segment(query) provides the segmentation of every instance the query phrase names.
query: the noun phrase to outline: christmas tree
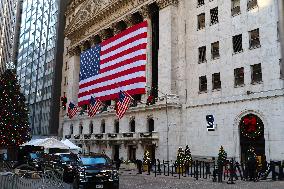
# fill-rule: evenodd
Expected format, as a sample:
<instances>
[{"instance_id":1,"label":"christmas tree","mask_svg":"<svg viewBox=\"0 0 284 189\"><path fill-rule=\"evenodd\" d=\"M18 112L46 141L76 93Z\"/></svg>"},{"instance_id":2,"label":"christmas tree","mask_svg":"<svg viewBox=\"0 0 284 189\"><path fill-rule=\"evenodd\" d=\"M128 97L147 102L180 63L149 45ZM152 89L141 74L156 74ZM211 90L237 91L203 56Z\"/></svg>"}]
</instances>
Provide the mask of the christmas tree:
<instances>
[{"instance_id":1,"label":"christmas tree","mask_svg":"<svg viewBox=\"0 0 284 189\"><path fill-rule=\"evenodd\" d=\"M219 150L218 158L217 162L218 160L218 164L223 165L225 162L227 158L227 154L224 149L222 145Z\"/></svg>"},{"instance_id":2,"label":"christmas tree","mask_svg":"<svg viewBox=\"0 0 284 189\"><path fill-rule=\"evenodd\" d=\"M192 161L191 151L190 150L187 144L186 146L184 156L184 160L185 164L189 165Z\"/></svg>"},{"instance_id":3,"label":"christmas tree","mask_svg":"<svg viewBox=\"0 0 284 189\"><path fill-rule=\"evenodd\" d=\"M16 71L8 70L0 77L0 147L18 146L30 140L31 138L28 117L28 112L27 107L25 103L25 99L24 95L20 91L20 87L17 80L15 72Z\"/></svg>"},{"instance_id":4,"label":"christmas tree","mask_svg":"<svg viewBox=\"0 0 284 189\"><path fill-rule=\"evenodd\" d=\"M177 167L178 166L183 166L184 164L184 159L185 161L184 156L184 152L182 148L183 147L179 147L177 155L177 159L175 163Z\"/></svg>"},{"instance_id":5,"label":"christmas tree","mask_svg":"<svg viewBox=\"0 0 284 189\"><path fill-rule=\"evenodd\" d=\"M147 164L151 162L150 153L148 150L145 150L143 160L143 164Z\"/></svg>"}]
</instances>

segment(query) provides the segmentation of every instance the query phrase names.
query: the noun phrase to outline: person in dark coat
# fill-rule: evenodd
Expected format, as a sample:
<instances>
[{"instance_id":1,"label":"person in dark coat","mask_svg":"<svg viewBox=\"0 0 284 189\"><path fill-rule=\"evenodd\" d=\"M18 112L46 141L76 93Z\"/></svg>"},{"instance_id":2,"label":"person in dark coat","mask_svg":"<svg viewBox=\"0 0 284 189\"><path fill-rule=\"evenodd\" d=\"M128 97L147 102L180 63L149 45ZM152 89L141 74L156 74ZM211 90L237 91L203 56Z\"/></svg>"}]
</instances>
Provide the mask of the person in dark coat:
<instances>
[{"instance_id":1,"label":"person in dark coat","mask_svg":"<svg viewBox=\"0 0 284 189\"><path fill-rule=\"evenodd\" d=\"M115 163L117 171L118 170L120 169L121 161L120 159L117 159Z\"/></svg>"},{"instance_id":2,"label":"person in dark coat","mask_svg":"<svg viewBox=\"0 0 284 189\"><path fill-rule=\"evenodd\" d=\"M142 174L142 161L138 159L137 158L136 163L138 171L137 175L138 174Z\"/></svg>"}]
</instances>

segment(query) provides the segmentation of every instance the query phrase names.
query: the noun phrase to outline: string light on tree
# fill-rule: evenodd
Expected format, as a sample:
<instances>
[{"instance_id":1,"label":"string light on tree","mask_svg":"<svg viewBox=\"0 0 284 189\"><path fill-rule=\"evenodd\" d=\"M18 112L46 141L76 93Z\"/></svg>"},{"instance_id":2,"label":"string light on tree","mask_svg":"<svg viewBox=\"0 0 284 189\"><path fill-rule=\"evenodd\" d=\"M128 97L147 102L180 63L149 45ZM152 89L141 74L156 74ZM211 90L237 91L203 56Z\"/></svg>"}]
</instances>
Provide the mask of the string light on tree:
<instances>
[{"instance_id":1,"label":"string light on tree","mask_svg":"<svg viewBox=\"0 0 284 189\"><path fill-rule=\"evenodd\" d=\"M0 147L18 146L30 140L31 137L28 119L28 111L25 103L25 99L24 95L20 91L20 87L16 78L15 70L6 70L4 74L0 78L0 137Z\"/></svg>"},{"instance_id":2,"label":"string light on tree","mask_svg":"<svg viewBox=\"0 0 284 189\"><path fill-rule=\"evenodd\" d=\"M217 160L219 165L224 165L225 161L226 163L227 158L227 154L222 145L219 150L218 159L219 160Z\"/></svg>"}]
</instances>

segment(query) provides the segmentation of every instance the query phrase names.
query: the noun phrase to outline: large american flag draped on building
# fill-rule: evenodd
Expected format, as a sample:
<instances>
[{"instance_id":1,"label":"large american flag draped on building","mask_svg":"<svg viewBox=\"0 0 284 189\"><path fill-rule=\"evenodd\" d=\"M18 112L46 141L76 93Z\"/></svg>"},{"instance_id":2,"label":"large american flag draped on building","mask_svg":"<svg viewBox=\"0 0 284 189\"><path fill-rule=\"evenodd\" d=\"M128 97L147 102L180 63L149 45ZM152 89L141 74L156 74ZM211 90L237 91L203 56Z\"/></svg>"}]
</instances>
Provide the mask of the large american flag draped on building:
<instances>
[{"instance_id":1,"label":"large american flag draped on building","mask_svg":"<svg viewBox=\"0 0 284 189\"><path fill-rule=\"evenodd\" d=\"M147 36L147 23L146 21L129 28L122 32L96 46L81 53L80 62L80 76L78 100L78 105L81 106L89 103L89 100L93 94L102 101L104 101L118 98L118 94L120 90L125 91L130 95L139 94L145 94L146 76L146 58Z\"/></svg>"}]
</instances>

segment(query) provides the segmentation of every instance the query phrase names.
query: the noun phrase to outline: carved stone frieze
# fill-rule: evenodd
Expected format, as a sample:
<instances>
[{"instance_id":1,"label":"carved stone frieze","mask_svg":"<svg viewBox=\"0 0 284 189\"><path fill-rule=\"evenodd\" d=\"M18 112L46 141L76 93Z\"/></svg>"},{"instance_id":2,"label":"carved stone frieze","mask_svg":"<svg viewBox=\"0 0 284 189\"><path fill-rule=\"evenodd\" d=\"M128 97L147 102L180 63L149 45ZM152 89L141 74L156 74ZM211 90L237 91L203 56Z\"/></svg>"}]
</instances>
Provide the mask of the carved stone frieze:
<instances>
[{"instance_id":1,"label":"carved stone frieze","mask_svg":"<svg viewBox=\"0 0 284 189\"><path fill-rule=\"evenodd\" d=\"M71 41L71 46L77 46L80 41L85 40L90 40L92 36L98 34L101 30L106 28L111 27L112 23L118 20L124 20L128 28L132 25L131 14L138 11L142 14L144 18L148 17L150 13L147 5L156 1L161 10L162 9L170 5L177 5L179 0L85 0L76 14L74 19L72 19L71 23L67 26L65 30L65 34ZM105 35L99 35L102 37ZM105 38L101 38L102 40Z\"/></svg>"},{"instance_id":2,"label":"carved stone frieze","mask_svg":"<svg viewBox=\"0 0 284 189\"><path fill-rule=\"evenodd\" d=\"M157 0L158 5L160 9L162 9L170 5L174 5L177 6L178 5L178 1L180 0Z\"/></svg>"}]
</instances>

